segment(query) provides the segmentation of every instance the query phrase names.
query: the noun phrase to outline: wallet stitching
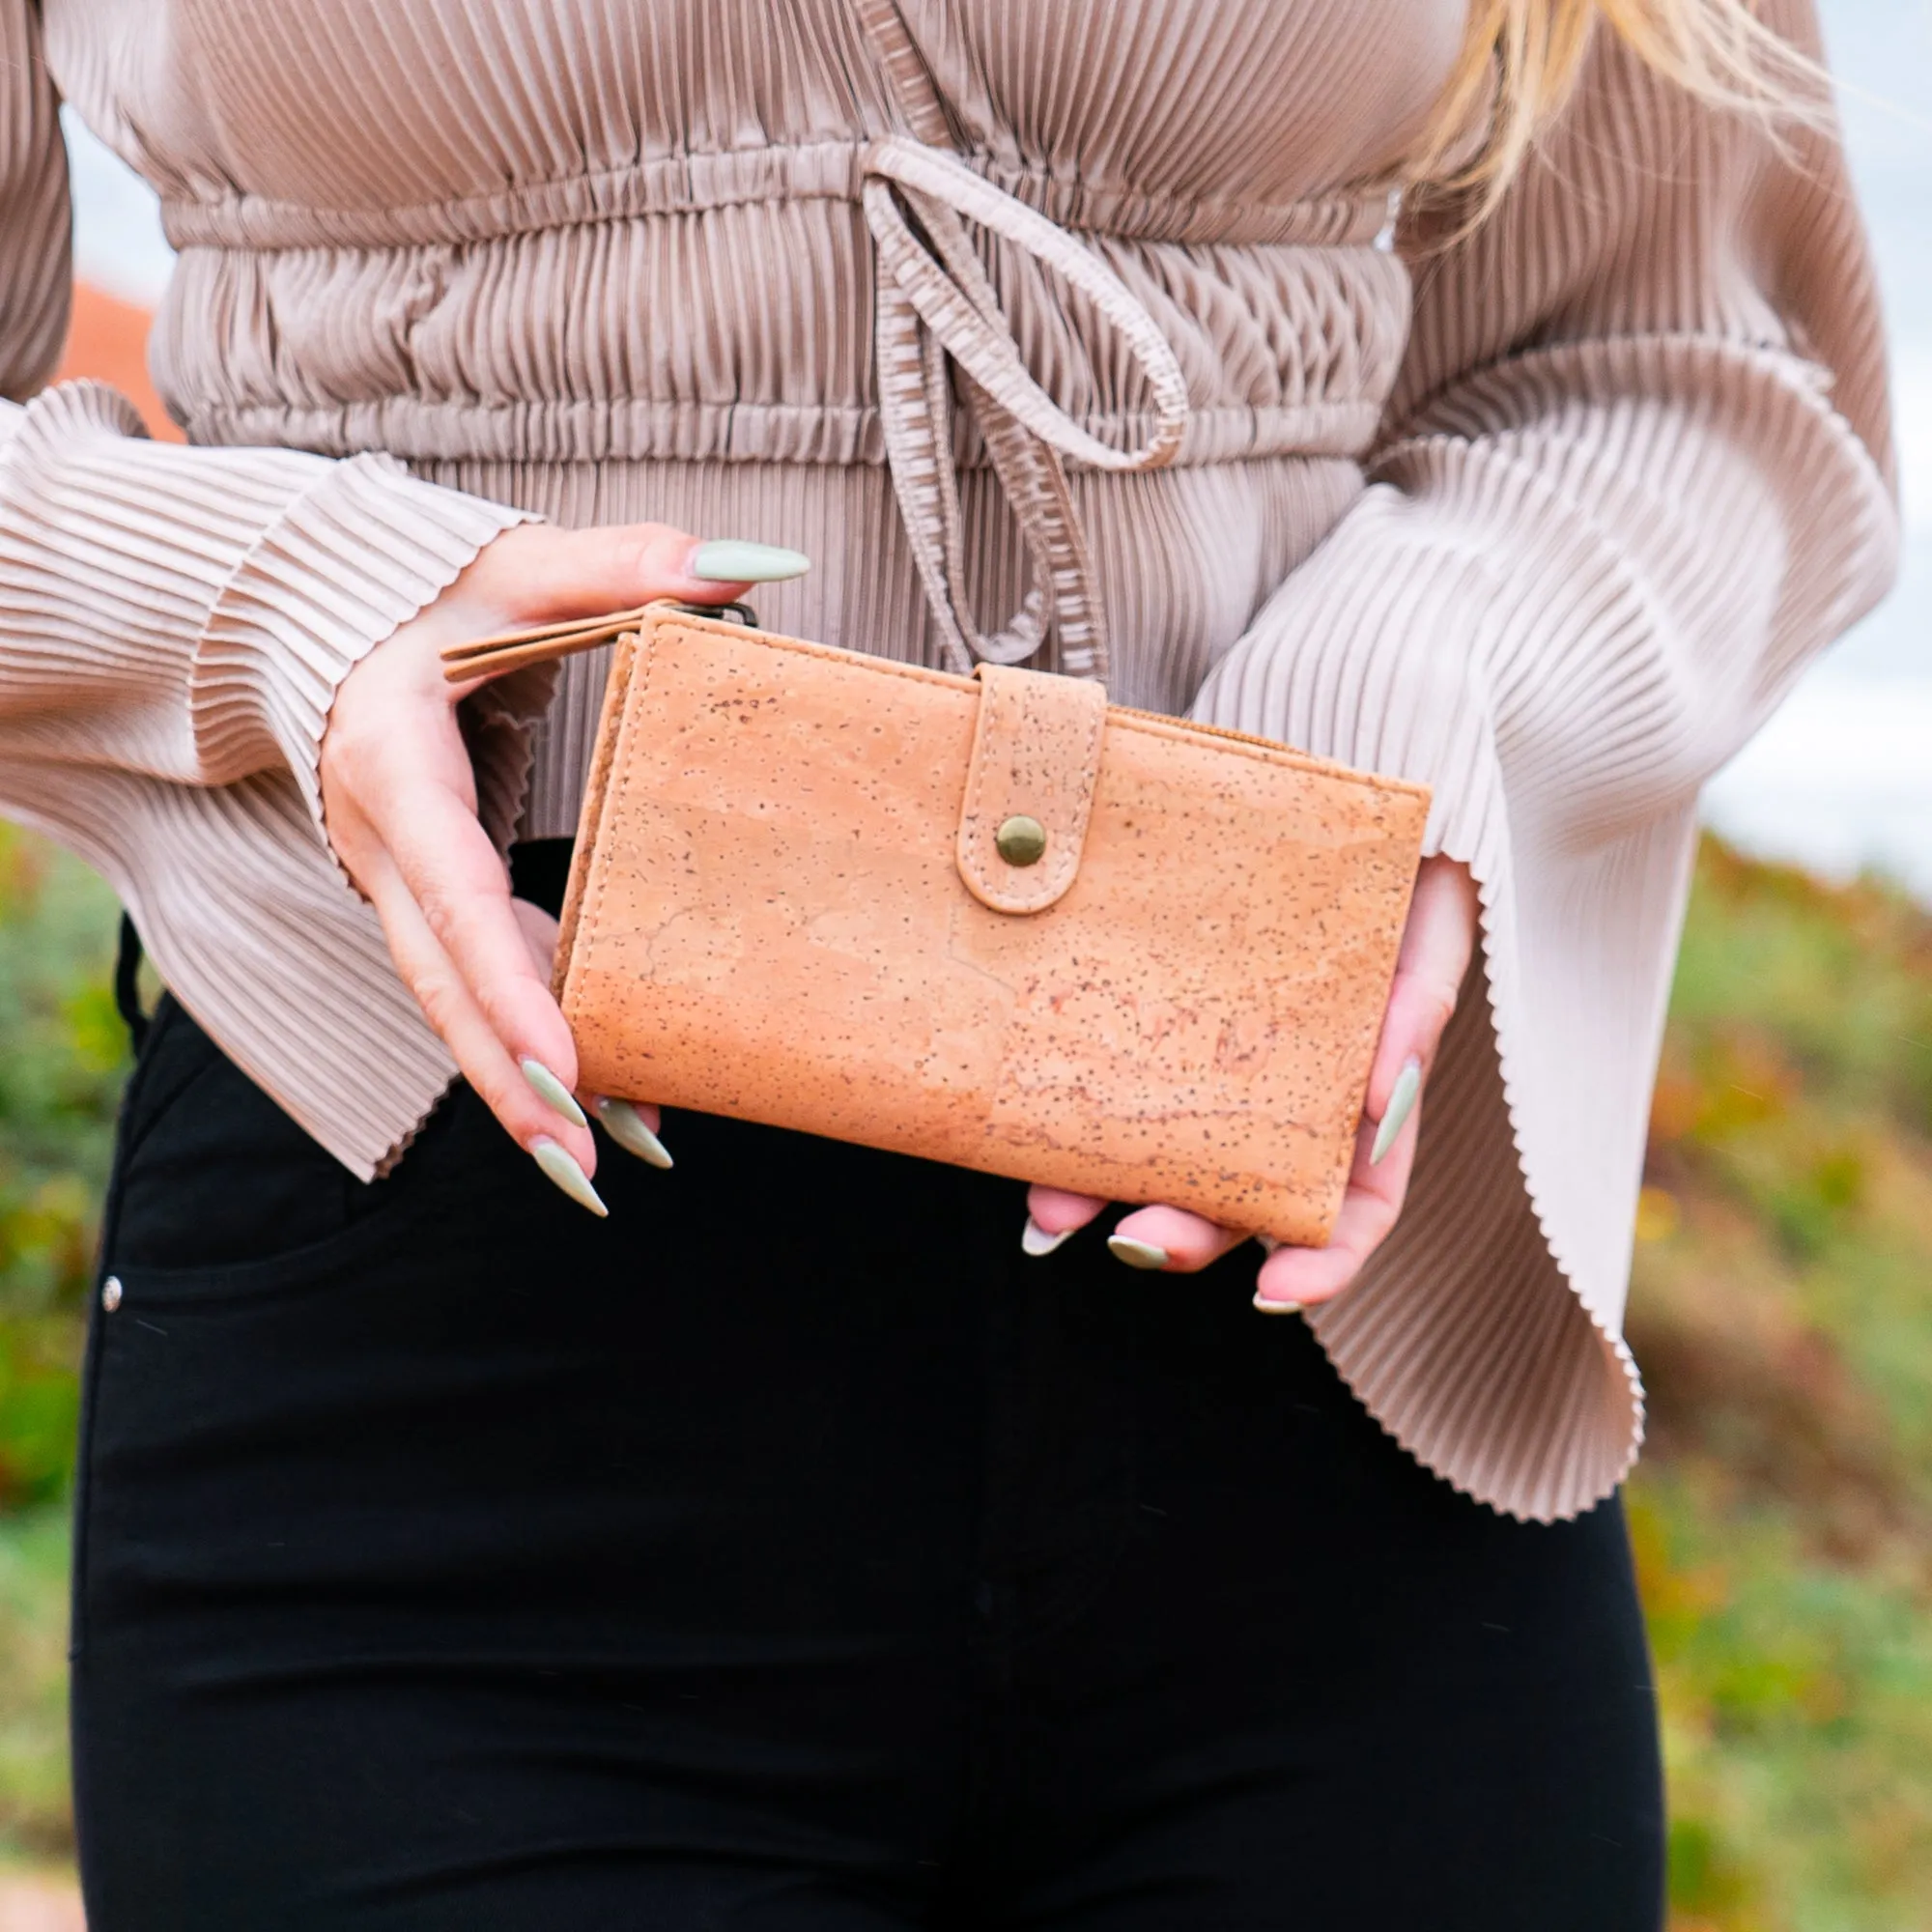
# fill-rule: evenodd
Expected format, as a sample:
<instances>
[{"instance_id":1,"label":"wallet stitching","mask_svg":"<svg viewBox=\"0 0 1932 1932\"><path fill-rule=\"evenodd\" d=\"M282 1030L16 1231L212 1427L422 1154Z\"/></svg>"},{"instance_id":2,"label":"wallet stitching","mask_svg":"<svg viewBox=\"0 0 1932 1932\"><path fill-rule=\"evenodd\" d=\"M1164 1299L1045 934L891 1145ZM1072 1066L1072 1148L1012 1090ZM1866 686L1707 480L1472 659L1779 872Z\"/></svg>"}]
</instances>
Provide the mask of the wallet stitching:
<instances>
[{"instance_id":1,"label":"wallet stitching","mask_svg":"<svg viewBox=\"0 0 1932 1932\"><path fill-rule=\"evenodd\" d=\"M1242 753L1269 764L1307 771L1385 795L1429 799L1430 786L1389 774L1369 773L1235 729L1108 703L1106 724ZM760 632L757 639L768 646L842 662L851 669L893 674L961 691L970 691L972 681L955 674L817 642ZM608 619L570 634L574 650L585 636L603 643L630 629L641 638L647 629L654 635L664 620L648 617L634 625L608 625ZM444 659L450 673L466 677L499 665L497 653L458 664ZM689 631L715 631L719 626L681 614L679 622ZM548 649L540 661L558 653Z\"/></svg>"},{"instance_id":2,"label":"wallet stitching","mask_svg":"<svg viewBox=\"0 0 1932 1932\"><path fill-rule=\"evenodd\" d=\"M1224 727L1209 725L1108 702L1106 724L1244 755L1264 763L1331 777L1369 791L1426 800L1431 790L1427 785L1389 775L1370 773ZM935 684L971 696L975 681L955 674L811 640L788 638L776 633L752 633L761 645L832 660L858 672L882 673ZM676 625L689 631L740 634L738 628L679 615ZM656 619L653 632L664 622Z\"/></svg>"},{"instance_id":3,"label":"wallet stitching","mask_svg":"<svg viewBox=\"0 0 1932 1932\"><path fill-rule=\"evenodd\" d=\"M1394 796L1425 797L1424 788L1400 781L1390 783L1292 753L1279 753L1264 743L1250 747L1232 742L1227 749L1243 751L1275 769L1321 773L1355 782L1359 787ZM851 668L891 671L970 692L972 688L968 680L825 646L814 646L807 641L785 639L784 644L813 657L848 659ZM658 624L639 628L637 649L646 662L633 666L634 690L625 693L612 757L618 756L634 718L633 700L641 703L648 689L658 641ZM1122 718L1117 708L1109 706L1103 714L1102 745L1104 752L1104 726L1118 723L1160 736L1198 744L1207 733L1153 714L1135 719ZM608 853L599 853L586 891L585 920L592 929L600 922L610 885L611 860ZM626 759L613 792L608 794L603 818L622 810L633 787L631 762ZM722 627L680 619L687 634L739 636ZM760 641L776 644L780 639L761 637ZM1393 966L1393 942L1388 952Z\"/></svg>"},{"instance_id":4,"label":"wallet stitching","mask_svg":"<svg viewBox=\"0 0 1932 1932\"><path fill-rule=\"evenodd\" d=\"M1103 753L1107 717L1103 707L1089 760L1081 769L1071 813L1071 830L1079 834L1051 854L1049 870L1019 880L1013 890L1002 893L984 862L990 815L982 802L990 760L981 757L982 744L999 688L991 679L981 682L957 846L962 874L975 895L995 910L1015 915L1044 911L1064 897L1077 876L1097 781L1098 761ZM1023 733L1033 711L1033 688L1024 686L1014 693L1019 707L1015 735Z\"/></svg>"},{"instance_id":5,"label":"wallet stitching","mask_svg":"<svg viewBox=\"0 0 1932 1932\"><path fill-rule=\"evenodd\" d=\"M616 767L614 792L608 791L594 842L589 900L579 927L586 921L593 939L599 927L611 866L608 843L601 836L604 820L622 810L632 782L634 761L622 757L623 743L630 730L636 705L641 702L657 654L657 626L654 622L647 632L640 630L632 664L630 682L620 713L611 756ZM573 947L573 966L578 949Z\"/></svg>"},{"instance_id":6,"label":"wallet stitching","mask_svg":"<svg viewBox=\"0 0 1932 1932\"><path fill-rule=\"evenodd\" d=\"M1109 704L1103 712L1100 738L1103 754L1106 730L1116 726L1198 745L1208 740L1209 748L1251 757L1264 764L1341 779L1385 798L1407 796L1424 803L1429 789L1402 780L1388 780L1281 748ZM655 618L639 629L639 656L618 724L616 789L608 799L600 820L622 809L632 785L634 761L622 757L622 743L630 728L636 705L642 703L657 658L660 633L674 628L698 636L726 634L728 627L680 615L673 626ZM976 696L973 679L802 639L756 633L758 643L830 661L855 672L897 675ZM600 836L593 853L592 879L584 915L593 935L598 924L609 882L610 857ZM981 774L976 754L968 783L968 806ZM1047 910L1065 892L1039 908L994 906L999 910ZM974 753L983 714L976 713Z\"/></svg>"},{"instance_id":7,"label":"wallet stitching","mask_svg":"<svg viewBox=\"0 0 1932 1932\"><path fill-rule=\"evenodd\" d=\"M602 852L602 829L610 810L617 752L629 715L629 700L644 640L640 630L616 634L610 675L622 678L621 689L606 697L580 815L579 848L575 855L560 925L557 963L554 978L554 994L561 1008L567 996L581 935L593 930L608 867ZM584 867L580 888L577 867Z\"/></svg>"}]
</instances>

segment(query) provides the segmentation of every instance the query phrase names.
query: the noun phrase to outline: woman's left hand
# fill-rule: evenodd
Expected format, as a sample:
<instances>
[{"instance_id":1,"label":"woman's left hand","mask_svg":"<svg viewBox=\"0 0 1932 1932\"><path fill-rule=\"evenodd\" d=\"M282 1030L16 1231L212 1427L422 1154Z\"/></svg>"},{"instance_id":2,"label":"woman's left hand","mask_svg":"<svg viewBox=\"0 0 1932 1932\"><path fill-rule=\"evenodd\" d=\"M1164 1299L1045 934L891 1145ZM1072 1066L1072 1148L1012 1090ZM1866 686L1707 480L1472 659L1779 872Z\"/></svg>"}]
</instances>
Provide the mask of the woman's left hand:
<instances>
[{"instance_id":1,"label":"woman's left hand","mask_svg":"<svg viewBox=\"0 0 1932 1932\"><path fill-rule=\"evenodd\" d=\"M1259 1267L1256 1306L1270 1312L1287 1312L1331 1299L1351 1284L1401 1213L1413 1160L1419 1122L1419 1098L1472 957L1477 925L1477 891L1468 868L1458 862L1436 857L1421 865L1368 1090L1366 1111L1342 1208L1328 1245L1320 1249L1278 1247ZM1129 1265L1184 1274L1202 1269L1248 1237L1179 1208L1151 1205L1122 1217L1108 1244ZM1037 1185L1029 1193L1028 1251L1042 1254L1102 1211L1106 1202Z\"/></svg>"}]
</instances>

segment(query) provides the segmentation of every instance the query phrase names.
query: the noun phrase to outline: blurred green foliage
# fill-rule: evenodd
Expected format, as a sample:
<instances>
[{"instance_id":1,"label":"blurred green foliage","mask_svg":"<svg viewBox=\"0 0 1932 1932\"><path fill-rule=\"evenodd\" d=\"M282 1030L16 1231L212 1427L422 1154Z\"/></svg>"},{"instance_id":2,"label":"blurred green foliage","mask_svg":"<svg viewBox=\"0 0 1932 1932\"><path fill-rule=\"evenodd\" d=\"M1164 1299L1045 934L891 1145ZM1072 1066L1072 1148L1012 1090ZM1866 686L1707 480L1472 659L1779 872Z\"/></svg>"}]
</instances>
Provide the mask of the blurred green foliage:
<instances>
[{"instance_id":1,"label":"blurred green foliage","mask_svg":"<svg viewBox=\"0 0 1932 1932\"><path fill-rule=\"evenodd\" d=\"M1662 1692L1672 1805L1672 1888L1677 1932L1893 1932L1932 1924L1932 917L1877 883L1835 889L1706 843L1685 937L1654 1110L1629 1328L1651 1395L1650 1440L1628 1497Z\"/></svg>"},{"instance_id":2,"label":"blurred green foliage","mask_svg":"<svg viewBox=\"0 0 1932 1932\"><path fill-rule=\"evenodd\" d=\"M72 1815L69 1789L66 1714L66 1644L68 1624L69 1523L64 1507L43 1505L0 1519L0 1860L55 1860L71 1854Z\"/></svg>"},{"instance_id":3,"label":"blurred green foliage","mask_svg":"<svg viewBox=\"0 0 1932 1932\"><path fill-rule=\"evenodd\" d=\"M123 1074L128 1038L113 1005L110 979L115 902L92 873L30 835L0 822L0 1508L45 1502L63 1493L71 1461L81 1305L89 1280L113 1113Z\"/></svg>"},{"instance_id":4,"label":"blurred green foliage","mask_svg":"<svg viewBox=\"0 0 1932 1932\"><path fill-rule=\"evenodd\" d=\"M84 1320L114 1110L125 1070L128 1037L111 1000L111 969L117 912L112 895L86 868L30 835L0 821L0 1855L57 1856L71 1842L65 1720L67 1492L72 1462Z\"/></svg>"},{"instance_id":5,"label":"blurred green foliage","mask_svg":"<svg viewBox=\"0 0 1932 1932\"><path fill-rule=\"evenodd\" d=\"M1832 889L1708 844L1701 858L1656 1099L1632 1307L1632 1334L1651 1394L1650 1447L1629 1492L1631 1521L1658 1664L1670 1779L1673 1932L1898 1932L1932 1922L1932 917L1879 885ZM97 881L37 840L0 827L0 1856L57 1854L68 1840L63 1698L67 1484L82 1312L125 1042L108 992L115 908Z\"/></svg>"}]
</instances>

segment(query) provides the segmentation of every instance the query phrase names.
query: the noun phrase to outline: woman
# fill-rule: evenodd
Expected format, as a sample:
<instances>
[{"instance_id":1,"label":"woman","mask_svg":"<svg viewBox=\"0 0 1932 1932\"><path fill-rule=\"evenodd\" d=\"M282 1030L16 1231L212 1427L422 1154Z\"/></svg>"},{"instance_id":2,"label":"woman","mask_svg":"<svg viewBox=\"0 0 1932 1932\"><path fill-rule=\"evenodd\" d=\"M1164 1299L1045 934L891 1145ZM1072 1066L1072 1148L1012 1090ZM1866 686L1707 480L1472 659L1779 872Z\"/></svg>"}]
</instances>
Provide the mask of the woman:
<instances>
[{"instance_id":1,"label":"woman","mask_svg":"<svg viewBox=\"0 0 1932 1932\"><path fill-rule=\"evenodd\" d=\"M186 450L142 441L130 412L85 384L9 410L0 499L0 800L97 864L120 889L170 994L127 1096L91 1346L75 1562L75 1772L85 1884L96 1932L165 1927L1643 1926L1661 1896L1661 1801L1649 1678L1615 1491L1641 1427L1636 1373L1617 1335L1648 1092L1701 782L1879 590L1894 546L1884 382L1869 268L1835 148L1819 113L1783 117L1771 97L1804 79L1735 0L7 0L4 381L20 397L43 378L63 329L66 210L54 103L63 95L159 189L181 255L153 352ZM451 639L666 596L720 600L753 586L767 624L933 663L1051 633L1034 661L1104 675L1122 700L1241 726L1435 787L1431 842L1336 1244L1318 1254L1241 1245L1175 1210L1100 1204L696 1115L577 1098L544 965L602 667L526 673L450 702L435 653ZM1069 478L1078 529L1001 497L960 384L955 424L894 381L923 350L1019 358L1043 388L1047 442L1075 430L1122 453ZM953 182L1011 341L982 314L932 311L935 345L909 292L943 273L901 179L923 149ZM1092 581L1021 605L1031 545L1085 540ZM1085 246L1133 298L1122 335L1053 271ZM1155 434L1138 354L1158 330L1185 374L1185 412ZM933 483L958 471L964 543L940 542ZM1776 0L1765 24L1810 48L1804 0Z\"/></svg>"}]
</instances>

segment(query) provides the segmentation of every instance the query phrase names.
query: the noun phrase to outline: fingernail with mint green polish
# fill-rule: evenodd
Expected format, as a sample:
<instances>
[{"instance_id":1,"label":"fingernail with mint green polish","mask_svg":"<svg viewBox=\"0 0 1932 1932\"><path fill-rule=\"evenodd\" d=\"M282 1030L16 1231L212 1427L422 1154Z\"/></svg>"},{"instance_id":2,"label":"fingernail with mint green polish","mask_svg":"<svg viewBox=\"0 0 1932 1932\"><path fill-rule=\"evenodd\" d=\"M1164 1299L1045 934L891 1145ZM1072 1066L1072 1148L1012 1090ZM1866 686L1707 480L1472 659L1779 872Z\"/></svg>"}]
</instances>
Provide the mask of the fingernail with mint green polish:
<instances>
[{"instance_id":1,"label":"fingernail with mint green polish","mask_svg":"<svg viewBox=\"0 0 1932 1932\"><path fill-rule=\"evenodd\" d=\"M793 579L810 571L810 558L793 550L747 540L714 540L698 544L688 558L687 569L691 577L713 582L771 582Z\"/></svg>"},{"instance_id":2,"label":"fingernail with mint green polish","mask_svg":"<svg viewBox=\"0 0 1932 1932\"><path fill-rule=\"evenodd\" d=\"M1404 1065L1399 1073L1374 1141L1370 1157L1371 1165L1378 1164L1389 1151L1413 1110L1421 1090L1422 1076L1420 1060L1412 1055Z\"/></svg>"},{"instance_id":3,"label":"fingernail with mint green polish","mask_svg":"<svg viewBox=\"0 0 1932 1932\"><path fill-rule=\"evenodd\" d=\"M1033 1258L1043 1258L1055 1252L1076 1232L1070 1228L1057 1234L1048 1232L1028 1216L1023 1230L1021 1243L1024 1254Z\"/></svg>"},{"instance_id":4,"label":"fingernail with mint green polish","mask_svg":"<svg viewBox=\"0 0 1932 1932\"><path fill-rule=\"evenodd\" d=\"M585 1127L588 1122L582 1108L563 1082L540 1062L532 1057L525 1057L518 1063L527 1084L545 1102L575 1126Z\"/></svg>"},{"instance_id":5,"label":"fingernail with mint green polish","mask_svg":"<svg viewBox=\"0 0 1932 1932\"><path fill-rule=\"evenodd\" d=\"M599 1096L592 1102L599 1123L618 1146L655 1168L668 1171L674 1165L671 1155L632 1104L619 1099Z\"/></svg>"},{"instance_id":6,"label":"fingernail with mint green polish","mask_svg":"<svg viewBox=\"0 0 1932 1932\"><path fill-rule=\"evenodd\" d=\"M609 1210L581 1165L559 1143L546 1137L532 1142L528 1151L544 1174L566 1195L600 1218L607 1217Z\"/></svg>"},{"instance_id":7,"label":"fingernail with mint green polish","mask_svg":"<svg viewBox=\"0 0 1932 1932\"><path fill-rule=\"evenodd\" d=\"M1119 1235L1109 1236L1107 1245L1114 1256L1128 1266L1143 1270L1154 1271L1168 1267L1170 1258L1167 1250L1161 1246Z\"/></svg>"}]
</instances>

